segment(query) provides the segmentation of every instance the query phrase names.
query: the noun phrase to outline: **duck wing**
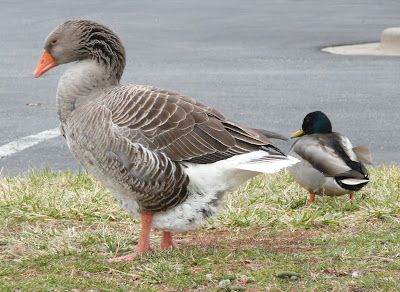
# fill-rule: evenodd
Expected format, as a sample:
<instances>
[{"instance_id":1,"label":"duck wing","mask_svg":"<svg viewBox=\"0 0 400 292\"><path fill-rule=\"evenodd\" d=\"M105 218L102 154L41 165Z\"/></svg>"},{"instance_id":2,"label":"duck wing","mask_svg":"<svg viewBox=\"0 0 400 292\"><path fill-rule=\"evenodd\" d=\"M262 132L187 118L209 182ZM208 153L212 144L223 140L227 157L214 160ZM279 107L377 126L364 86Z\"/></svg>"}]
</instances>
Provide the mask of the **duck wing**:
<instances>
[{"instance_id":1,"label":"duck wing","mask_svg":"<svg viewBox=\"0 0 400 292\"><path fill-rule=\"evenodd\" d=\"M307 135L302 137L292 145L291 151L293 151L309 163L315 168L327 176L343 178L365 179L368 177L368 173L364 165L359 160L355 152L353 151L352 146L348 138L338 133L331 133L329 134L315 134Z\"/></svg>"},{"instance_id":2,"label":"duck wing","mask_svg":"<svg viewBox=\"0 0 400 292\"><path fill-rule=\"evenodd\" d=\"M372 156L370 150L365 146L356 146L358 147L354 147L353 150L357 156L360 162L368 165L372 165Z\"/></svg>"}]
</instances>

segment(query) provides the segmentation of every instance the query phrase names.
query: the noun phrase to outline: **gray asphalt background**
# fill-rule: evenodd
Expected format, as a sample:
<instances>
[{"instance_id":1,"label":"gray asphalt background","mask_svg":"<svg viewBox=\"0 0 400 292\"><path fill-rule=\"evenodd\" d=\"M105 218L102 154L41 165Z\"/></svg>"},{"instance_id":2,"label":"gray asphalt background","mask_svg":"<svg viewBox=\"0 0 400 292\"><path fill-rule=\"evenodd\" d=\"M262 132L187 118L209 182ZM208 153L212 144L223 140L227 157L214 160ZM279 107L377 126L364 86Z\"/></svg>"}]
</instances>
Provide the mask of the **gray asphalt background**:
<instances>
[{"instance_id":1,"label":"gray asphalt background","mask_svg":"<svg viewBox=\"0 0 400 292\"><path fill-rule=\"evenodd\" d=\"M66 19L91 19L105 23L118 33L124 42L128 59L122 83L151 85L182 93L220 110L230 119L254 127L264 128L288 135L298 130L306 113L315 110L323 110L331 119L334 129L348 136L354 145L365 145L371 149L375 163L400 162L400 90L400 57L342 56L320 52L321 47L379 41L381 31L388 27L400 26L400 1L245 1L241 0L219 1L200 0L190 1L2 1L0 1L0 146L20 138L57 127L55 96L58 81L67 65L55 68L36 80L32 75L42 53L44 40L50 31ZM3 175L28 173L32 168L81 169L71 155L63 138L57 137L0 160ZM276 144L287 152L291 142ZM27 107L27 103L40 103L40 106Z\"/></svg>"}]
</instances>

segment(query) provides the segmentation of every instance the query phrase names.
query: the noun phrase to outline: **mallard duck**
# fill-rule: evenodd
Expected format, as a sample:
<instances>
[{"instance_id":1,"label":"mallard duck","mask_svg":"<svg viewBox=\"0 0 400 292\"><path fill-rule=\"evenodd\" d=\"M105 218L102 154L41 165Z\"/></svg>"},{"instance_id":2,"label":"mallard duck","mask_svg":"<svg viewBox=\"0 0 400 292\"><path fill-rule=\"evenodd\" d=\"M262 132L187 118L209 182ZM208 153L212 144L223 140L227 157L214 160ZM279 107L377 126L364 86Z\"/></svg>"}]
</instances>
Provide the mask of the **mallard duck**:
<instances>
[{"instance_id":1,"label":"mallard duck","mask_svg":"<svg viewBox=\"0 0 400 292\"><path fill-rule=\"evenodd\" d=\"M109 261L131 260L141 253L152 250L149 238L151 228L162 231L161 249L175 247L171 233L198 228L219 211L226 194L237 189L242 183L260 173L272 173L298 162L296 158L288 157L272 144L262 132L226 119L220 112L181 94L151 86L133 85L121 85L120 81L125 65L125 50L121 40L111 29L100 23L88 20L69 20L54 29L45 40L43 55L34 73L36 78L58 65L74 62L61 77L56 94L58 116L61 123L60 128L62 134L66 139L71 152L79 162L111 191L119 205L142 224L139 241L135 253L116 258Z\"/></svg>"},{"instance_id":2,"label":"mallard duck","mask_svg":"<svg viewBox=\"0 0 400 292\"><path fill-rule=\"evenodd\" d=\"M332 132L332 127L329 119L322 111L315 111L306 115L302 125L302 129L290 136L292 138L301 137L294 142L289 151L289 155L298 158L301 162L289 168L288 169L293 178L304 188L310 193L310 199L309 206L313 203L316 195L338 196L346 194L349 194L352 201L354 192L358 191L369 182L368 172L363 163L367 164L371 164L371 155L369 149L363 146L359 146L354 148L347 137L337 132Z\"/></svg>"}]
</instances>

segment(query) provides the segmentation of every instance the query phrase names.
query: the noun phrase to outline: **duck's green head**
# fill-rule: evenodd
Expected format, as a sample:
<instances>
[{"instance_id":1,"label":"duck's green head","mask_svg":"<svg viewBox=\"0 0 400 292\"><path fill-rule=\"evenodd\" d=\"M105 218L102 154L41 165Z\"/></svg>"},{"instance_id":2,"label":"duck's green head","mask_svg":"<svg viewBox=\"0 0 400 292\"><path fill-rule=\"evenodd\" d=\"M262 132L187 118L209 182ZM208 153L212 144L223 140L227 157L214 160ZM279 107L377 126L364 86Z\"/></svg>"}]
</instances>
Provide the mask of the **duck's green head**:
<instances>
[{"instance_id":1,"label":"duck's green head","mask_svg":"<svg viewBox=\"0 0 400 292\"><path fill-rule=\"evenodd\" d=\"M323 133L331 133L332 131L332 127L331 123L329 119L323 112L319 111L308 113L303 120L302 129L295 133L290 136L292 138L300 137L301 136L310 134Z\"/></svg>"}]
</instances>

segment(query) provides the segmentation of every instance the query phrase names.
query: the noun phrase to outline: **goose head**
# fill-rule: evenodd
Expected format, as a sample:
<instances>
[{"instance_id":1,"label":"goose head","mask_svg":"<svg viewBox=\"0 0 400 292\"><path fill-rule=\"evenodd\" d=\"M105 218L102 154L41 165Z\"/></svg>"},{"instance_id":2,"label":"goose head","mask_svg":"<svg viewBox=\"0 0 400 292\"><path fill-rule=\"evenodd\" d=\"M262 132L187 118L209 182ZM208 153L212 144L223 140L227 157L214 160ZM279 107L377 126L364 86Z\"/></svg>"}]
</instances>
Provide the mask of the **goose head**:
<instances>
[{"instance_id":1,"label":"goose head","mask_svg":"<svg viewBox=\"0 0 400 292\"><path fill-rule=\"evenodd\" d=\"M125 50L121 40L110 28L100 23L89 20L68 20L60 25L51 32L47 37L44 44L44 52L38 65L34 72L34 77L38 78L55 66L85 59L91 59L97 62L106 68L110 75L114 75L117 80L120 81L125 65Z\"/></svg>"},{"instance_id":2,"label":"goose head","mask_svg":"<svg viewBox=\"0 0 400 292\"><path fill-rule=\"evenodd\" d=\"M308 113L303 120L302 129L291 135L290 138L294 138L303 136L304 135L315 134L320 133L318 134L323 134L332 133L332 127L331 123L329 119L323 112L319 111Z\"/></svg>"}]
</instances>

